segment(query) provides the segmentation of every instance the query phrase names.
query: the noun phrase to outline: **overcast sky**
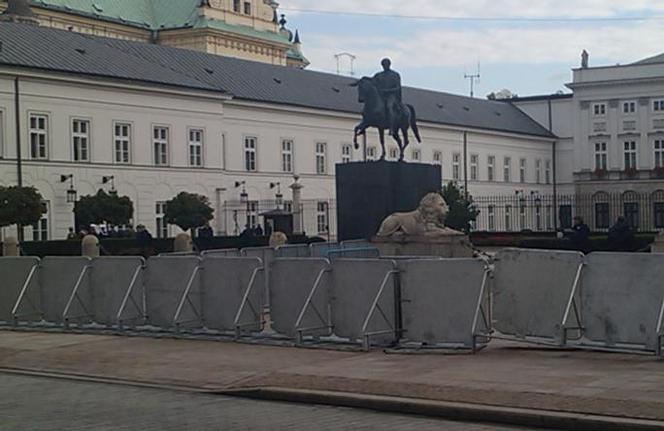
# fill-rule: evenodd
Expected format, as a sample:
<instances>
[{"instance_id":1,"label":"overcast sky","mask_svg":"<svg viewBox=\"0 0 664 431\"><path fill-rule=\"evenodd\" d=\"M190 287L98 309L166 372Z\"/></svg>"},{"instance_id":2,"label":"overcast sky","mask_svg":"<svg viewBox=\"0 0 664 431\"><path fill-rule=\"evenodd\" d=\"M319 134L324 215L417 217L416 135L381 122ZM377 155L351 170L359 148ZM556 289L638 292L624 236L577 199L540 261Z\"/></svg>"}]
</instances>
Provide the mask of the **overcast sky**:
<instances>
[{"instance_id":1,"label":"overcast sky","mask_svg":"<svg viewBox=\"0 0 664 431\"><path fill-rule=\"evenodd\" d=\"M355 70L358 75L372 74L380 68L380 59L385 56L391 57L405 84L461 94L469 94L469 85L463 73L476 73L477 63L481 63L481 80L475 94L482 97L493 91L507 88L521 96L569 91L563 85L571 79L571 68L579 66L581 50L589 50L591 65L624 64L664 52L664 0L410 0L336 0L325 2L313 2L309 0L280 0L281 12L286 14L290 29L300 29L304 53L311 62L311 69L336 72L335 53L349 52L357 56ZM312 13L304 10L328 11L332 13ZM347 15L342 12L352 12L365 15ZM398 18L393 15L407 16L420 18ZM455 18L459 19L436 19L432 17Z\"/></svg>"}]
</instances>

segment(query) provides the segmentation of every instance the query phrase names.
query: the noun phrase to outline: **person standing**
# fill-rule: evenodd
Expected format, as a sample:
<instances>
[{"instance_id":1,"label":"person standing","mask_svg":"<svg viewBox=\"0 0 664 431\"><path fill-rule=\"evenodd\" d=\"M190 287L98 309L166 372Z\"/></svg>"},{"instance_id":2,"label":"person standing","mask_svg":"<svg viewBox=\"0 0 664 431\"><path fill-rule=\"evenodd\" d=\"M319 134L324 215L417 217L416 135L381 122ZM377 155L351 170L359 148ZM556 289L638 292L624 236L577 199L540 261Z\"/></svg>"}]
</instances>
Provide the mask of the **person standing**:
<instances>
[{"instance_id":1,"label":"person standing","mask_svg":"<svg viewBox=\"0 0 664 431\"><path fill-rule=\"evenodd\" d=\"M589 239L590 233L590 229L581 216L577 216L573 218L574 224L572 228L572 234L570 237L571 244L573 249L587 254L590 250L590 243Z\"/></svg>"}]
</instances>

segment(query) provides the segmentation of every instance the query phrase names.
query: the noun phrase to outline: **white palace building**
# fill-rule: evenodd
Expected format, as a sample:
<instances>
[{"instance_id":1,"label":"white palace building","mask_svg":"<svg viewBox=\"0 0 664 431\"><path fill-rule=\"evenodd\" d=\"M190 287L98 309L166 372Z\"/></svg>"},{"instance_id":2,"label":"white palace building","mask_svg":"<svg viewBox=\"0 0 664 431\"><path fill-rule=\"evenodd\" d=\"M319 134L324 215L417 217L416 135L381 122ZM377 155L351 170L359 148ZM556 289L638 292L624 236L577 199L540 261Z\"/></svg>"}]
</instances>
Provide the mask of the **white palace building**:
<instances>
[{"instance_id":1,"label":"white palace building","mask_svg":"<svg viewBox=\"0 0 664 431\"><path fill-rule=\"evenodd\" d=\"M18 166L21 159L21 183L38 188L49 210L37 226L26 229L26 240L64 239L75 222L67 191L73 187L79 197L105 188L130 197L135 204L134 225L145 224L155 236L171 236L176 229L163 224L163 203L184 190L207 196L216 210L212 225L217 234L234 234L247 223L256 224L260 212L270 208L280 188L289 206L290 186L297 175L302 186L304 231L311 235L335 235L335 164L375 158L379 155L378 136L369 134L366 153L352 147L352 130L359 120L361 107L351 78L305 70L302 63L291 64L295 57L302 59L298 37L297 56L286 46L289 62L238 58L232 53L177 47L109 35L99 36L43 24L38 26L33 18L14 17L0 24L0 185L16 185L19 180ZM524 196L583 193L594 191L658 190L663 182L653 178L652 169L664 162L659 132L664 132L664 64L655 59L625 67L575 69L572 94L490 101L413 88L404 88L404 98L417 111L423 143L409 146L406 160L440 165L444 181L459 181L475 196ZM549 228L558 208L547 208L545 228ZM394 159L397 148L390 142L389 156ZM626 179L623 161L633 168ZM200 2L201 9L220 2ZM496 222L483 229L501 230ZM248 202L238 203L243 192Z\"/></svg>"}]
</instances>

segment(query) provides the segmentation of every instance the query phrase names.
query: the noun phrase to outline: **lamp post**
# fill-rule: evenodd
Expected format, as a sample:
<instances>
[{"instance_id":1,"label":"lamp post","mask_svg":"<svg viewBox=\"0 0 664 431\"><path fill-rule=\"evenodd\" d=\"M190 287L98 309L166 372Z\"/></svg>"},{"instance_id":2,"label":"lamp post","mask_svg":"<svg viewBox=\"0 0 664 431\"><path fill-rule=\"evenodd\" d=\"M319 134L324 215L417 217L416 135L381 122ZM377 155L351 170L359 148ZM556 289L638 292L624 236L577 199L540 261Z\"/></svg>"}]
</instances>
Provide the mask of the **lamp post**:
<instances>
[{"instance_id":1,"label":"lamp post","mask_svg":"<svg viewBox=\"0 0 664 431\"><path fill-rule=\"evenodd\" d=\"M254 228L251 225L249 213L250 208L249 207L249 196L246 190L246 181L235 181L235 189L241 187L240 202L245 204L246 218L246 225L251 228Z\"/></svg>"},{"instance_id":2,"label":"lamp post","mask_svg":"<svg viewBox=\"0 0 664 431\"><path fill-rule=\"evenodd\" d=\"M277 209L281 209L283 202L283 195L281 192L281 186L280 182L271 182L270 185L270 189L275 189L276 187L277 191L275 195L275 204Z\"/></svg>"},{"instance_id":3,"label":"lamp post","mask_svg":"<svg viewBox=\"0 0 664 431\"><path fill-rule=\"evenodd\" d=\"M110 183L111 185L110 193L114 194L117 193L114 182L114 176L110 175L112 176L103 176L102 179L102 184L106 185L106 184Z\"/></svg>"},{"instance_id":4,"label":"lamp post","mask_svg":"<svg viewBox=\"0 0 664 431\"><path fill-rule=\"evenodd\" d=\"M70 181L70 186L68 190L66 192L66 202L69 203L75 203L77 200L77 192L74 187L73 174L69 174L65 175L61 175L60 178L60 182L63 183Z\"/></svg>"}]
</instances>

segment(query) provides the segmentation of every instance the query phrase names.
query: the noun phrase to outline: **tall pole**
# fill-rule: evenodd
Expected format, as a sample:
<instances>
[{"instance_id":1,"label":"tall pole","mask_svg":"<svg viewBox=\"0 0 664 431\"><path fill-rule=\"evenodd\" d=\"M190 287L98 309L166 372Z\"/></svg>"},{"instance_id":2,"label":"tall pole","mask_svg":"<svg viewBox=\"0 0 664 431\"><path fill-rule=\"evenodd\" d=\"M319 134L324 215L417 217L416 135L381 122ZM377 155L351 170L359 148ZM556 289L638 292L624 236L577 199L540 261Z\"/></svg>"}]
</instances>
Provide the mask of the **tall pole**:
<instances>
[{"instance_id":1,"label":"tall pole","mask_svg":"<svg viewBox=\"0 0 664 431\"><path fill-rule=\"evenodd\" d=\"M552 174L553 188L554 226L554 230L558 231L559 223L558 193L557 180L557 141L553 141L552 148ZM553 133L553 127L552 120L553 122L552 106L552 102L550 97L548 100L548 114L549 132Z\"/></svg>"},{"instance_id":2,"label":"tall pole","mask_svg":"<svg viewBox=\"0 0 664 431\"><path fill-rule=\"evenodd\" d=\"M15 129L16 136L16 155L17 177L17 182L19 187L22 187L23 183L22 166L21 138L20 106L20 98L19 81L19 77L17 76L14 81L15 93L15 118L16 130Z\"/></svg>"},{"instance_id":3,"label":"tall pole","mask_svg":"<svg viewBox=\"0 0 664 431\"><path fill-rule=\"evenodd\" d=\"M15 100L15 121L16 129L15 127L16 141L16 156L17 178L17 183L19 187L23 187L23 182L21 142L20 99L19 78L17 75L14 80ZM20 245L23 242L24 238L23 226L21 224L17 224L17 238Z\"/></svg>"},{"instance_id":4,"label":"tall pole","mask_svg":"<svg viewBox=\"0 0 664 431\"><path fill-rule=\"evenodd\" d=\"M463 135L463 161L464 161L463 165L464 169L463 168L464 176L464 191L465 199L468 200L469 193L468 186L468 164L467 160L468 146L467 138L468 132L464 130Z\"/></svg>"}]
</instances>

